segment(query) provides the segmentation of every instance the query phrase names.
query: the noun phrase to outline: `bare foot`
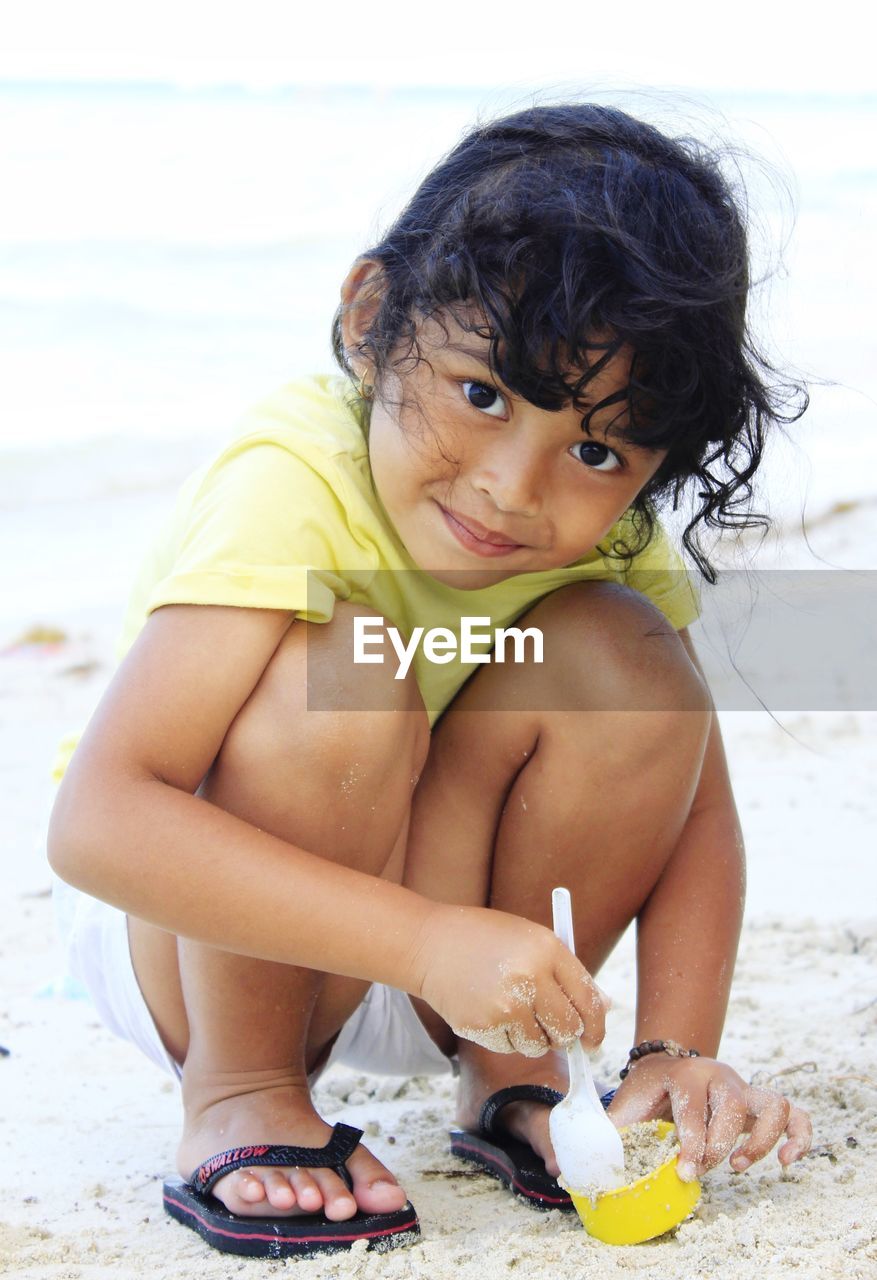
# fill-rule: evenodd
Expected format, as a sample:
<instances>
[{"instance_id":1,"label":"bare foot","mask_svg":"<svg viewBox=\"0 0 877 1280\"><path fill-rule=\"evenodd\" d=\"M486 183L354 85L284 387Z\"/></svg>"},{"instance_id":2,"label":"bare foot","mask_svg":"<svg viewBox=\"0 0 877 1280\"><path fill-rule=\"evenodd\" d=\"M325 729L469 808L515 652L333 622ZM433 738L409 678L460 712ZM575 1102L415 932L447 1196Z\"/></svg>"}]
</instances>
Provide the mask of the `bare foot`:
<instances>
[{"instance_id":1,"label":"bare foot","mask_svg":"<svg viewBox=\"0 0 877 1280\"><path fill-rule=\"evenodd\" d=\"M259 1072L205 1082L196 1087L187 1082L184 1130L177 1157L178 1171L188 1182L198 1165L211 1156L234 1147L264 1143L322 1147L330 1140L332 1129L314 1110L306 1083L278 1073ZM360 1210L371 1213L393 1212L406 1204L406 1195L391 1173L360 1144L346 1163L354 1184L352 1193L332 1169L251 1167L237 1170L219 1179L210 1191L232 1212L244 1216L291 1216L323 1212L329 1221L344 1221Z\"/></svg>"},{"instance_id":2,"label":"bare foot","mask_svg":"<svg viewBox=\"0 0 877 1280\"><path fill-rule=\"evenodd\" d=\"M460 1075L457 1103L457 1122L463 1129L476 1130L482 1105L491 1094L510 1085L525 1084L544 1085L565 1094L568 1088L568 1078L565 1055L553 1051L538 1059L523 1057L517 1054L496 1054L461 1040L459 1044ZM557 1177L559 1170L549 1136L549 1104L533 1101L521 1101L505 1105L497 1118L497 1125L514 1137L528 1144L542 1159L549 1175Z\"/></svg>"}]
</instances>

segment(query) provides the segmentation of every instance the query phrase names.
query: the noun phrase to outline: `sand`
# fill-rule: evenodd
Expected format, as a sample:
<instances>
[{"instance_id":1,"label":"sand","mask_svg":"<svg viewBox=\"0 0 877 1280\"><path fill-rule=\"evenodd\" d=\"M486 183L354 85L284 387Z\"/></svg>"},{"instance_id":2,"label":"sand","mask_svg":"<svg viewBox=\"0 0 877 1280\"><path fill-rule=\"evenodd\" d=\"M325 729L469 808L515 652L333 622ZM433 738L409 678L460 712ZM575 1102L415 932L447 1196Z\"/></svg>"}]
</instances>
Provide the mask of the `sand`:
<instances>
[{"instance_id":1,"label":"sand","mask_svg":"<svg viewBox=\"0 0 877 1280\"><path fill-rule=\"evenodd\" d=\"M647 1271L658 1280L692 1277L872 1280L877 1273L877 1209L872 1181L877 1143L877 930L873 842L877 736L876 715L852 712L784 714L779 725L762 712L725 714L723 726L750 857L750 899L722 1054L747 1078L779 1086L814 1116L815 1138L811 1155L785 1172L772 1155L742 1176L723 1166L704 1177L702 1206L675 1235L637 1247L611 1248L588 1239L574 1216L534 1211L448 1153L446 1132L453 1119L453 1079L367 1078L339 1070L323 1079L316 1096L322 1115L365 1128L370 1147L395 1170L421 1216L422 1242L381 1257L356 1249L349 1255L291 1264L310 1277L493 1280L515 1273L539 1280L584 1280ZM87 1004L66 994L53 941L47 870L42 855L42 819L49 796L47 769L57 737L82 721L107 681L120 600L116 590L80 605L63 588L64 555L44 579L41 602L0 615L0 825L4 913L0 943L0 1043L11 1051L1 1059L0 1270L23 1280L172 1280L195 1271L202 1280L265 1277L284 1265L219 1256L161 1212L161 1180L172 1168L180 1114L175 1085L101 1027ZM599 979L615 1002L596 1072L608 1078L619 1070L631 1041L634 993L631 937L626 938ZM855 508L836 514L829 552L874 544L874 510ZM93 535L85 550L99 557L109 519L142 518L124 497L114 497L112 513L92 504ZM0 535L14 530L14 513L0 511ZM59 632L23 638L36 624Z\"/></svg>"},{"instance_id":2,"label":"sand","mask_svg":"<svg viewBox=\"0 0 877 1280\"><path fill-rule=\"evenodd\" d=\"M625 1166L625 1183L633 1182L645 1177L656 1170L679 1152L679 1145L674 1131L661 1135L657 1121L635 1123L627 1127L623 1135L623 1142Z\"/></svg>"}]
</instances>

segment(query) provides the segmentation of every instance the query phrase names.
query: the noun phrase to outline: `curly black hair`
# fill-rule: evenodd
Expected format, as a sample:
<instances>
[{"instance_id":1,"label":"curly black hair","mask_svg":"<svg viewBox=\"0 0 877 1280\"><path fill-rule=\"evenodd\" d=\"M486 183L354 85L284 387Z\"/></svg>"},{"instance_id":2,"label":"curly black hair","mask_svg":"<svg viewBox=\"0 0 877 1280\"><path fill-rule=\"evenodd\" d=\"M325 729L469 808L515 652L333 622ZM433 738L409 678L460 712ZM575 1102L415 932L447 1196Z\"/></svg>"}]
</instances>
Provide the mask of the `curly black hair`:
<instances>
[{"instance_id":1,"label":"curly black hair","mask_svg":"<svg viewBox=\"0 0 877 1280\"><path fill-rule=\"evenodd\" d=\"M424 318L452 314L461 325L490 339L490 365L510 390L546 410L579 403L589 382L624 345L633 353L627 388L584 413L585 432L592 415L617 402L619 438L669 453L629 510L636 545L616 543L609 551L631 560L653 536L656 509L671 497L674 511L690 483L700 504L681 536L684 547L709 583L717 576L699 541L700 525L721 530L770 525L768 517L752 510L752 479L761 461L768 424L794 422L808 406L804 385L781 376L758 349L746 324L750 274L744 200L723 174L720 155L691 138L674 138L610 105L569 103L536 106L476 127L432 170L380 242L360 255L380 264L380 306L360 347L374 363L376 385L389 366L418 353L417 328ZM350 373L338 309L332 331L335 358Z\"/></svg>"}]
</instances>

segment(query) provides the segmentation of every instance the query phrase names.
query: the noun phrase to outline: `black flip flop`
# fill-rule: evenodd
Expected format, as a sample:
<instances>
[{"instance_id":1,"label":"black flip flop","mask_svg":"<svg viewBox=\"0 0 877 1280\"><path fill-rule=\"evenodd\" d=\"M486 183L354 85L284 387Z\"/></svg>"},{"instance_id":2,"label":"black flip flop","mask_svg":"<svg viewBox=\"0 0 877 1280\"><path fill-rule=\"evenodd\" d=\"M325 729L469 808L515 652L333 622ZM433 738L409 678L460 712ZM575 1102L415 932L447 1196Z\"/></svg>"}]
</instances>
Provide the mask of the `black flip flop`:
<instances>
[{"instance_id":1,"label":"black flip flop","mask_svg":"<svg viewBox=\"0 0 877 1280\"><path fill-rule=\"evenodd\" d=\"M230 1149L210 1158L197 1168L189 1183L172 1176L163 1183L163 1203L167 1214L198 1233L210 1245L220 1251L245 1256L278 1259L286 1257L345 1251L359 1240L367 1239L368 1249L381 1252L413 1243L420 1236L419 1219L409 1202L396 1212L368 1214L360 1211L345 1221L333 1222L320 1215L246 1217L233 1214L209 1191L219 1178L239 1168L250 1166L333 1168L351 1189L353 1183L345 1164L364 1134L362 1130L340 1123L335 1125L330 1140L322 1149L265 1144Z\"/></svg>"},{"instance_id":2,"label":"black flip flop","mask_svg":"<svg viewBox=\"0 0 877 1280\"><path fill-rule=\"evenodd\" d=\"M522 1084L497 1091L486 1100L480 1113L477 1131L452 1130L450 1134L451 1153L478 1166L486 1173L499 1179L517 1196L538 1209L571 1211L575 1208L569 1196L547 1172L543 1161L531 1147L498 1128L496 1121L501 1110L511 1102L526 1100L556 1105L565 1095L551 1088L530 1084ZM608 1092L601 1099L605 1108L613 1098L614 1092Z\"/></svg>"}]
</instances>

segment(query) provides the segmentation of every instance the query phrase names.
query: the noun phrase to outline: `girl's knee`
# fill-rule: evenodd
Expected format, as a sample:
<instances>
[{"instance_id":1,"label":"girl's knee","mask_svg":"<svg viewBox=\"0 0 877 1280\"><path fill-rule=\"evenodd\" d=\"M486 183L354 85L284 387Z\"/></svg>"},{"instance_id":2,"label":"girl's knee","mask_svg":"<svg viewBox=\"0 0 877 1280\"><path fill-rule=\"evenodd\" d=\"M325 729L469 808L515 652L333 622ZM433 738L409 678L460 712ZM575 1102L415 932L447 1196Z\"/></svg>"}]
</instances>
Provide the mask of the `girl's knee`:
<instances>
[{"instance_id":1,"label":"girl's knee","mask_svg":"<svg viewBox=\"0 0 877 1280\"><path fill-rule=\"evenodd\" d=\"M379 612L362 605L339 601L329 624L305 624L303 639L306 670L307 710L342 715L353 712L375 713L376 720L385 712L420 731L429 726L427 713L411 668L401 680L396 678L397 666L391 662L373 662L361 653L362 642L357 633L357 623L363 619L383 619Z\"/></svg>"},{"instance_id":2,"label":"girl's knee","mask_svg":"<svg viewBox=\"0 0 877 1280\"><path fill-rule=\"evenodd\" d=\"M354 618L376 613L362 606L338 602L332 620L324 625L297 621L289 628L252 694L227 733L219 758L224 768L258 774L264 786L271 777L288 786L293 779L325 780L328 789L349 775L351 769L381 777L391 765L406 763L413 778L421 769L430 744L427 712L413 677L395 681L391 665L356 664L353 660Z\"/></svg>"},{"instance_id":3,"label":"girl's knee","mask_svg":"<svg viewBox=\"0 0 877 1280\"><path fill-rule=\"evenodd\" d=\"M569 710L642 711L665 712L673 716L684 712L688 721L709 721L713 710L708 690L671 623L649 600L634 590L611 582L586 582L563 587L544 599L526 617L527 625L540 627L544 635L544 675L555 696L555 706Z\"/></svg>"}]
</instances>

